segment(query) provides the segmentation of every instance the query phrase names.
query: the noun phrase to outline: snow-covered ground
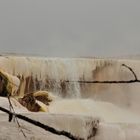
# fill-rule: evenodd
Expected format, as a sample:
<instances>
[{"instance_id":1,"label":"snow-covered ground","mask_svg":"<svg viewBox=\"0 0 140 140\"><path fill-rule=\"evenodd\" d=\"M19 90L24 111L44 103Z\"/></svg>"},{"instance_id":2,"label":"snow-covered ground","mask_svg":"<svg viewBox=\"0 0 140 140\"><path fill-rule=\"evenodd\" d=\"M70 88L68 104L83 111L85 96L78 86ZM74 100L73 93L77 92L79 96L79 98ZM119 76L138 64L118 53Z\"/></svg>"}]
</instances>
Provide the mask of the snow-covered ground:
<instances>
[{"instance_id":1,"label":"snow-covered ground","mask_svg":"<svg viewBox=\"0 0 140 140\"><path fill-rule=\"evenodd\" d=\"M77 99L60 99L56 100L50 104L49 108L49 112L42 112L35 113L27 111L26 108L22 107L16 100L12 99L11 100L16 112L33 119L49 126L53 127L58 130L64 130L69 132L75 136L79 136L81 138L87 139L91 136L92 137L88 139L101 140L140 140L140 116L131 112L127 110L122 109L110 103L104 102L95 101L86 99L81 100ZM17 122L8 122L8 115L0 111L0 140L13 140L17 139L24 140L25 138L18 127ZM33 140L67 140L68 138L64 136L58 136L44 130L43 129L28 123L24 121L19 120L21 127L28 139ZM7 98L0 97L0 106L9 109L9 104ZM92 136L93 131L92 131L94 127L97 127L97 134L94 136Z\"/></svg>"},{"instance_id":2,"label":"snow-covered ground","mask_svg":"<svg viewBox=\"0 0 140 140\"><path fill-rule=\"evenodd\" d=\"M42 123L53 127L59 130L64 130L74 135L87 140L140 140L140 112L139 108L140 104L140 96L139 91L140 87L140 83L122 84L81 84L77 82L65 83L65 80L72 81L76 81L81 80L86 81L99 80L97 81L110 80L132 80L135 78L133 73L127 68L121 65L124 64L132 68L139 80L140 78L140 60L131 60L125 59L121 60L113 59L95 59L75 58L71 59L55 58L46 58L6 56L0 56L0 68L10 74L19 77L21 84L18 92L18 96L23 96L28 93L39 90L45 90L53 93L53 95L58 97L53 100L48 107L48 112L35 112L37 113L30 112L24 107L19 104L15 99L10 99L16 112L38 121ZM15 122L8 122L8 115L0 111L0 140L6 140L25 139ZM58 140L69 139L63 136L58 136L44 130L26 122L20 121L21 126L28 139L33 140ZM9 103L7 99L0 97L0 106L9 109ZM97 132L95 137L93 128L97 127Z\"/></svg>"}]
</instances>

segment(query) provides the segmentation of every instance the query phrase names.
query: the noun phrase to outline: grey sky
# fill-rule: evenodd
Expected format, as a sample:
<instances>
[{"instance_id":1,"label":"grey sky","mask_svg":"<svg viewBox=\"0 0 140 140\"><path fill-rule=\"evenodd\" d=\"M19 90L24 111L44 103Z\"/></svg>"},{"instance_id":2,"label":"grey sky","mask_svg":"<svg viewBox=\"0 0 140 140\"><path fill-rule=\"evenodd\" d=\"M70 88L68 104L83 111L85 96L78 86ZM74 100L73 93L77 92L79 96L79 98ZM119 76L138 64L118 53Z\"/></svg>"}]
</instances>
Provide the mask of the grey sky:
<instances>
[{"instance_id":1,"label":"grey sky","mask_svg":"<svg viewBox=\"0 0 140 140\"><path fill-rule=\"evenodd\" d=\"M19 53L32 54L36 54L54 57L55 56L65 57L86 56L120 56L130 54L140 54L140 0L0 0L0 52Z\"/></svg>"}]
</instances>

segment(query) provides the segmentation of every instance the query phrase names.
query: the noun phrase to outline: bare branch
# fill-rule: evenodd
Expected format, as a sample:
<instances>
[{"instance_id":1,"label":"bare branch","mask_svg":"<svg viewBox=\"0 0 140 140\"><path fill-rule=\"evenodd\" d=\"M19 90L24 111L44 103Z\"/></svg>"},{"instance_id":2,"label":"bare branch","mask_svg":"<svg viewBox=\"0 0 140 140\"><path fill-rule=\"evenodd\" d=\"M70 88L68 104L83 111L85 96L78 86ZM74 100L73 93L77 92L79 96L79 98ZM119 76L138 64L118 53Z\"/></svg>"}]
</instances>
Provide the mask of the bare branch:
<instances>
[{"instance_id":1,"label":"bare branch","mask_svg":"<svg viewBox=\"0 0 140 140\"><path fill-rule=\"evenodd\" d=\"M22 129L20 124L16 116L14 115L13 115L14 114L15 114L15 111L10 99L10 96L8 94L8 98L10 109L10 111L13 111L13 113L13 114L11 113L10 115L9 113L9 122L11 122L13 118L13 116L14 116L14 117L18 126L20 129L20 130L25 138L27 138L23 130Z\"/></svg>"},{"instance_id":2,"label":"bare branch","mask_svg":"<svg viewBox=\"0 0 140 140\"><path fill-rule=\"evenodd\" d=\"M105 84L103 83L108 84L124 84L133 83L140 82L140 80L130 80L126 81L128 80L124 81L126 80L118 81L72 81L66 80L68 81L64 81L69 83L72 82L85 83L96 83Z\"/></svg>"},{"instance_id":3,"label":"bare branch","mask_svg":"<svg viewBox=\"0 0 140 140\"><path fill-rule=\"evenodd\" d=\"M85 83L93 83L106 84L124 84L135 83L137 83L135 82L140 83L140 80L138 80L136 75L132 68L124 64L121 65L129 69L132 73L133 74L135 79L133 80L118 80L120 81L114 80L110 81L106 80L102 81L96 81L98 80L94 81L84 81L86 80L82 81L80 80L78 81L68 81L70 80L63 81L68 83L72 82Z\"/></svg>"},{"instance_id":4,"label":"bare branch","mask_svg":"<svg viewBox=\"0 0 140 140\"><path fill-rule=\"evenodd\" d=\"M138 80L136 75L132 68L124 64L121 65L127 68L131 71L134 76L135 80Z\"/></svg>"},{"instance_id":5,"label":"bare branch","mask_svg":"<svg viewBox=\"0 0 140 140\"><path fill-rule=\"evenodd\" d=\"M0 107L0 110L8 114L8 115L12 115L20 119L32 124L41 128L54 134L58 135L62 135L73 140L83 140L85 139L81 138L75 136L68 132L63 130L61 131L57 130L54 128L47 125L46 125L34 120L22 115L14 113L2 107Z\"/></svg>"}]
</instances>

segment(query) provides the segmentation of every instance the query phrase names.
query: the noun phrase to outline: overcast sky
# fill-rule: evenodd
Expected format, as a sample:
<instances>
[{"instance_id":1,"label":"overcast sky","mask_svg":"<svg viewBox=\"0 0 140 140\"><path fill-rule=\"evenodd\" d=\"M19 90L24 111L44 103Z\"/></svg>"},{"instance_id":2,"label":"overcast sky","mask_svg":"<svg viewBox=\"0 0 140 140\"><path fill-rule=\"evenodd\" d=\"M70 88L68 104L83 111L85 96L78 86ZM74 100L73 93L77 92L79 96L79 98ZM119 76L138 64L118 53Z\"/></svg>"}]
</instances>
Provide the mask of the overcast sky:
<instances>
[{"instance_id":1,"label":"overcast sky","mask_svg":"<svg viewBox=\"0 0 140 140\"><path fill-rule=\"evenodd\" d=\"M67 57L92 56L90 57L99 56L116 56L140 54L140 0L0 0L0 53L19 53L41 55L52 57Z\"/></svg>"}]
</instances>

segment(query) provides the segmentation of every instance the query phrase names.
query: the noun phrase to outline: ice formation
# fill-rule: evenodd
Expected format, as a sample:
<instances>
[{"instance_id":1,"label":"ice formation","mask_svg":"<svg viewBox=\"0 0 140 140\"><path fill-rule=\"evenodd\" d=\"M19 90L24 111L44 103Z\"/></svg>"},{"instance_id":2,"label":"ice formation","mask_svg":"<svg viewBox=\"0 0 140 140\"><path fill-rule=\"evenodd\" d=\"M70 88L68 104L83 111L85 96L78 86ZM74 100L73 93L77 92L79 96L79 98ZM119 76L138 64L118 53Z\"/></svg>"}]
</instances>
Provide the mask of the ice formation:
<instances>
[{"instance_id":1,"label":"ice formation","mask_svg":"<svg viewBox=\"0 0 140 140\"><path fill-rule=\"evenodd\" d=\"M0 56L0 69L12 75L17 76L20 80L19 90L18 91L17 96L21 97L26 94L42 90L46 91L51 92L56 99L50 104L46 118L50 115L49 121L56 127L60 129L66 129L73 133L84 137L84 139L88 139L88 135L91 130L86 129L85 124L91 123L95 120L100 120L99 127L99 132L95 138L95 139L100 140L104 139L105 140L128 140L132 139L136 140L140 139L140 134L139 136L140 128L139 124L140 122L140 110L139 112L140 98L139 90L140 86L139 83L123 84L104 84L80 83L75 81L91 81L96 80L100 81L107 80L105 81L118 80L130 80L134 79L134 76L130 70L122 66L123 63L131 67L135 72L139 80L140 78L140 73L139 69L140 61L138 60L129 60L121 59L123 60L114 59L74 58L52 58L34 57L12 56ZM81 130L77 130L78 128L74 125L79 118L79 125ZM68 119L73 124L67 123L66 124L68 115L72 117ZM90 118L88 121L85 119L89 117ZM61 119L59 121L59 115Z\"/></svg>"}]
</instances>

